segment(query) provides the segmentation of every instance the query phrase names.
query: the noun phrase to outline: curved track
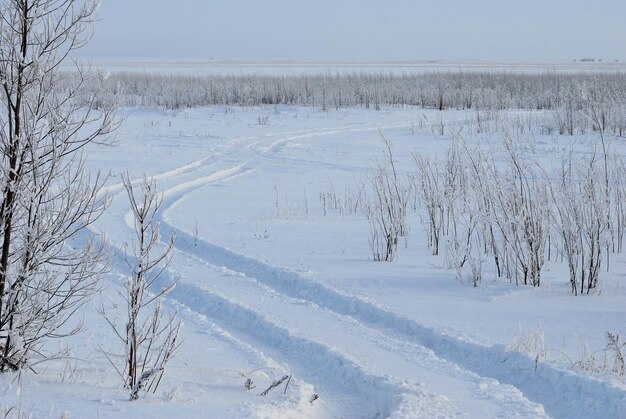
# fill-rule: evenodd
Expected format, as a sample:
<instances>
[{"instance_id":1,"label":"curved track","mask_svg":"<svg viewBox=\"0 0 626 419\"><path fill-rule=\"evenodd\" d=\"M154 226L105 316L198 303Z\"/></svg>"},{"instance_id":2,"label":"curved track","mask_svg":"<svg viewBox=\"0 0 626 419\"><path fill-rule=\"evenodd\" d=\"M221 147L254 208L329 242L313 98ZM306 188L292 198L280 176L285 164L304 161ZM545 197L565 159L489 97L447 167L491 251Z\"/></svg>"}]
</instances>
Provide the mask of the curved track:
<instances>
[{"instance_id":1,"label":"curved track","mask_svg":"<svg viewBox=\"0 0 626 419\"><path fill-rule=\"evenodd\" d=\"M174 231L177 237L173 262L160 280L165 282L177 280L178 286L169 294L170 298L207 317L241 341L255 348L287 369L304 385L311 386L320 394L327 412L335 416L358 417L444 417L468 415L472 417L594 417L599 413L584 400L561 402L563 389L597 392L598 396L614 392L615 406L605 406L603 417L617 417L624 414L621 389L542 363L536 369L533 360L523 355L509 352L502 346L487 347L442 334L378 305L338 291L289 270L273 266L193 236L179 226L170 214L179 202L198 198L193 192L217 182L224 183L237 176L260 175L258 168L284 158L281 154L282 147L294 141L312 141L318 138L356 132L377 132L377 127L342 126L335 129L309 130L234 140L211 151L207 157L156 176L164 190L163 206L160 215L163 237ZM114 200L106 221L113 237L126 237L129 231L125 197L120 184L107 187Z\"/></svg>"}]
</instances>

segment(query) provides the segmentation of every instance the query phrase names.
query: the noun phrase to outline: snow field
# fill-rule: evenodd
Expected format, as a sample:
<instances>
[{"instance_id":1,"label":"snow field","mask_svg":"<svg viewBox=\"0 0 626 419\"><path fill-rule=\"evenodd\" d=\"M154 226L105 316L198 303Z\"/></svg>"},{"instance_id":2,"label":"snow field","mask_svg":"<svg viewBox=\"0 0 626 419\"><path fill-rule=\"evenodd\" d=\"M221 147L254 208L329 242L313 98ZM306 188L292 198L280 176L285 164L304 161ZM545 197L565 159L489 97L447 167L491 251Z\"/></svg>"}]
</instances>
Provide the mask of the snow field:
<instances>
[{"instance_id":1,"label":"snow field","mask_svg":"<svg viewBox=\"0 0 626 419\"><path fill-rule=\"evenodd\" d=\"M79 364L72 385L56 385L63 363L52 364L41 376L27 374L19 397L15 384L4 380L9 405L33 406L35 416L90 413L104 417L129 416L288 417L626 417L626 386L609 377L593 377L553 361L536 363L531 356L507 350L517 329L543 325L548 346L564 340L569 351L580 336L602 347L605 330L621 331L624 311L620 260L605 278L602 294L577 299L568 294L566 280L558 265L549 266L545 287L534 289L487 281L480 289L470 289L441 267L442 261L428 255L418 215L412 213L409 242L393 264L371 262L364 216L322 212L319 194L332 187L341 195L367 173L373 158L381 157L380 129L392 140L402 174L414 171L407 151L415 150L441 156L451 141L451 135L437 135L427 125L417 130L414 123L422 113L458 128L473 118L463 111L426 111L412 108L388 109L378 112L354 109L323 112L302 108L237 108L213 107L171 113L151 110L131 110L118 136L118 148L95 148L89 165L117 173L128 170L132 176L154 175L162 192L161 235L177 234L173 262L160 279L165 284L177 279L177 287L168 295L167 306L179 309L185 322L182 350L163 379L163 393L129 404L100 348L116 351L101 318L92 313L87 316L88 334L75 337L75 355L91 359L88 364ZM112 176L106 188L113 201L98 227L107 233L112 250L117 254L103 290L103 304L115 311L120 282L128 268L123 260L124 243L130 242L128 207L124 190ZM294 376L286 393L279 387L263 398L257 395L273 380L285 374ZM547 154L564 146L562 139L532 138L532 145ZM241 373L250 373L258 388L246 393ZM586 151L589 139L576 138L576 147ZM269 114L269 125L256 124L256 116ZM312 404L308 401L314 393L321 397Z\"/></svg>"}]
</instances>

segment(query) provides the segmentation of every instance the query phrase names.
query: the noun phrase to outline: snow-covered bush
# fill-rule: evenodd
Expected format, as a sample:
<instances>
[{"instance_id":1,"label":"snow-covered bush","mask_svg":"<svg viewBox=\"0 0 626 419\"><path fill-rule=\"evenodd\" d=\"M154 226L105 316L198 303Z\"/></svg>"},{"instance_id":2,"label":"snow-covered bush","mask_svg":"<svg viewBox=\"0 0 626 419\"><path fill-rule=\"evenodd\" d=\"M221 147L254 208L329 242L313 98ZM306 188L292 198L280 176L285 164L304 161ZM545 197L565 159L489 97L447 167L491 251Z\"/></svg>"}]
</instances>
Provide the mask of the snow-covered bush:
<instances>
[{"instance_id":1,"label":"snow-covered bush","mask_svg":"<svg viewBox=\"0 0 626 419\"><path fill-rule=\"evenodd\" d=\"M406 219L408 204L411 192L410 182L401 179L395 168L392 143L381 134L385 148L386 161L375 161L370 173L369 180L370 193L363 205L365 214L369 222L370 230L370 246L374 261L393 261L398 245L399 240L402 236L406 241L408 234L408 225Z\"/></svg>"},{"instance_id":2,"label":"snow-covered bush","mask_svg":"<svg viewBox=\"0 0 626 419\"><path fill-rule=\"evenodd\" d=\"M175 287L175 283L159 286L158 280L163 270L169 263L174 241L174 235L170 238L165 248L158 252L160 241L159 223L155 219L161 203L161 198L156 189L156 183L144 177L140 184L140 192L136 191L130 178L125 174L123 180L129 199L134 222L135 239L133 243L132 257L127 261L132 270L126 284L126 293L123 297L127 306L126 322L123 328L119 327L111 317L102 311L109 323L125 346L124 365L120 368L113 364L123 381L125 387L130 388L130 400L137 400L141 391L156 391L167 365L174 355L179 345L178 338L180 323L176 313L168 316L162 311L161 299Z\"/></svg>"},{"instance_id":3,"label":"snow-covered bush","mask_svg":"<svg viewBox=\"0 0 626 419\"><path fill-rule=\"evenodd\" d=\"M539 286L541 282L541 272L544 262L544 253L550 226L551 210L548 191L546 182L538 168L537 163L524 157L519 148L519 143L505 133L506 158L504 168L492 163L491 186L490 197L492 204L492 222L500 229L501 245L507 249L500 251L511 255L514 269L509 274L518 282L535 286Z\"/></svg>"},{"instance_id":4,"label":"snow-covered bush","mask_svg":"<svg viewBox=\"0 0 626 419\"><path fill-rule=\"evenodd\" d=\"M443 161L414 153L417 170L413 182L429 246L434 255L440 254L441 243L445 244L446 267L460 272L467 268L472 285L478 284L484 271L486 260L491 258L497 277L503 276L516 284L541 285L541 273L546 260L555 260L555 253L568 265L572 294L588 294L597 287L602 264L609 264L611 252L621 252L625 226L624 181L626 173L622 159L610 153L600 132L600 145L591 155L564 153L555 168L542 163L525 150L523 138L505 129L500 151L485 152L478 146L471 147L460 138L454 141Z\"/></svg>"},{"instance_id":5,"label":"snow-covered bush","mask_svg":"<svg viewBox=\"0 0 626 419\"><path fill-rule=\"evenodd\" d=\"M556 216L555 227L561 237L561 247L569 269L571 289L574 294L588 293L597 286L602 259L602 250L608 245L610 238L610 208L605 191L604 178L605 174L603 164L596 156L573 158L571 154L564 158L564 163L561 170L559 182L553 189Z\"/></svg>"},{"instance_id":6,"label":"snow-covered bush","mask_svg":"<svg viewBox=\"0 0 626 419\"><path fill-rule=\"evenodd\" d=\"M417 154L413 155L418 170L418 174L414 181L415 185L415 193L419 196L418 201L422 203L424 213L422 218L427 234L428 245L431 250L433 255L438 255L440 247L441 237L443 233L444 222L444 218L446 211L444 207L445 194L444 190L445 186L444 176L437 160L426 158Z\"/></svg>"}]
</instances>

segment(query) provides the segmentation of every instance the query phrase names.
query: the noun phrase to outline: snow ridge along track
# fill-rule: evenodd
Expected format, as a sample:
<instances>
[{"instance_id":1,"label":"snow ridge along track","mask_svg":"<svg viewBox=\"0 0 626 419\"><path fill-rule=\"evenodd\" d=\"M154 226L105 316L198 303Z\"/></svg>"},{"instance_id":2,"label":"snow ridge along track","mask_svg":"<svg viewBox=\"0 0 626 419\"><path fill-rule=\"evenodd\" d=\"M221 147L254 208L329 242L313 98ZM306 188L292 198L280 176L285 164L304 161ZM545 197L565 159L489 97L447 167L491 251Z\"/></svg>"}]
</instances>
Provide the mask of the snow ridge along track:
<instances>
[{"instance_id":1,"label":"snow ridge along track","mask_svg":"<svg viewBox=\"0 0 626 419\"><path fill-rule=\"evenodd\" d=\"M626 393L621 389L610 384L544 363L535 364L534 360L527 355L510 351L501 345L487 347L448 336L422 326L415 322L355 297L343 294L292 272L270 266L251 258L237 254L221 247L197 240L187 233L163 221L163 226L175 231L177 236L176 247L214 265L223 266L254 278L283 294L308 301L337 313L351 317L367 326L394 337L416 343L430 349L439 357L455 363L460 367L514 386L521 390L529 399L542 404L549 415L557 417L584 417L589 418L624 417L626 413Z\"/></svg>"},{"instance_id":2,"label":"snow ridge along track","mask_svg":"<svg viewBox=\"0 0 626 419\"><path fill-rule=\"evenodd\" d=\"M243 335L257 347L261 347L266 351L280 352L282 358L287 361L297 377L311 378L312 373L306 369L315 369L315 378L322 381L326 394L335 394L347 402L348 406L342 406L353 413L362 412L367 417L385 417L390 416L395 405L403 406L403 399L411 397L426 397L423 390L404 387L402 392L398 392L398 385L385 378L372 375L365 372L357 365L336 353L330 348L297 336L267 320L252 310L225 297L179 280L175 288L168 294L168 298L175 300L196 312L206 316L228 331ZM168 268L159 278L156 287L163 287L179 278ZM113 249L118 254L113 267L123 273L126 265L121 256L120 249ZM412 416L420 413L412 410ZM431 415L443 412L431 411Z\"/></svg>"}]
</instances>

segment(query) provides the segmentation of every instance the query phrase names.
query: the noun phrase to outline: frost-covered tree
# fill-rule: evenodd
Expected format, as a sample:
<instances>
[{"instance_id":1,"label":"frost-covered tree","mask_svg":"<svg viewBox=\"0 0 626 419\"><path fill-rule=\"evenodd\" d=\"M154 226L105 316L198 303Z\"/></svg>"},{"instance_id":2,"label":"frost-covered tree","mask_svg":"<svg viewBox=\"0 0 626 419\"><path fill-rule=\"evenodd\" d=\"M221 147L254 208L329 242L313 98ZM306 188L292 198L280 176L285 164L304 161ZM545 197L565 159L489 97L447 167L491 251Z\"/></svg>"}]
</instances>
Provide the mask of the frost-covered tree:
<instances>
[{"instance_id":1,"label":"frost-covered tree","mask_svg":"<svg viewBox=\"0 0 626 419\"><path fill-rule=\"evenodd\" d=\"M188 75L125 73L116 73L107 81L106 92L117 95L119 85L123 86L122 103L128 106L163 106L171 109L219 104L251 106L273 104L312 106L324 110L343 107L360 106L371 109L380 109L384 106L416 106L433 109L476 109L478 132L493 131L492 125L498 126L497 111L505 109L542 110L544 121L533 128L545 133L577 134L602 129L607 133L623 136L626 131L626 75L622 72L540 72L536 73L485 71L455 71L408 74L368 73L290 75ZM600 120L595 122L587 117L590 106L598 108Z\"/></svg>"},{"instance_id":2,"label":"frost-covered tree","mask_svg":"<svg viewBox=\"0 0 626 419\"><path fill-rule=\"evenodd\" d=\"M3 0L0 4L0 146L2 153L0 160L0 371L32 365L33 359L52 356L44 344L49 339L77 332L79 324L71 324L72 316L96 289L98 274L102 271L103 247L95 241L77 237L102 213L105 203L98 193L102 183L98 176L91 178L85 171L81 151L86 145L104 139L114 126L112 107L96 101L97 95L93 90L94 83L86 90L87 72L79 68L71 72L61 69L61 65L88 41L98 2L90 0Z\"/></svg>"},{"instance_id":3,"label":"frost-covered tree","mask_svg":"<svg viewBox=\"0 0 626 419\"><path fill-rule=\"evenodd\" d=\"M125 174L123 181L130 201L134 222L135 239L133 243L133 257L129 265L132 271L126 285L126 299L128 313L124 330L120 330L109 320L117 335L125 343L125 366L120 373L126 386L131 390L130 400L137 400L141 391L156 391L167 365L174 355L178 345L178 336L180 324L176 314L167 317L161 307L161 298L174 288L175 283L171 283L158 290L157 281L164 268L169 264L175 237L171 236L166 247L159 252L160 238L160 230L156 215L159 210L162 196L157 193L155 181L144 177L140 186L140 192L135 189L129 177Z\"/></svg>"}]
</instances>

